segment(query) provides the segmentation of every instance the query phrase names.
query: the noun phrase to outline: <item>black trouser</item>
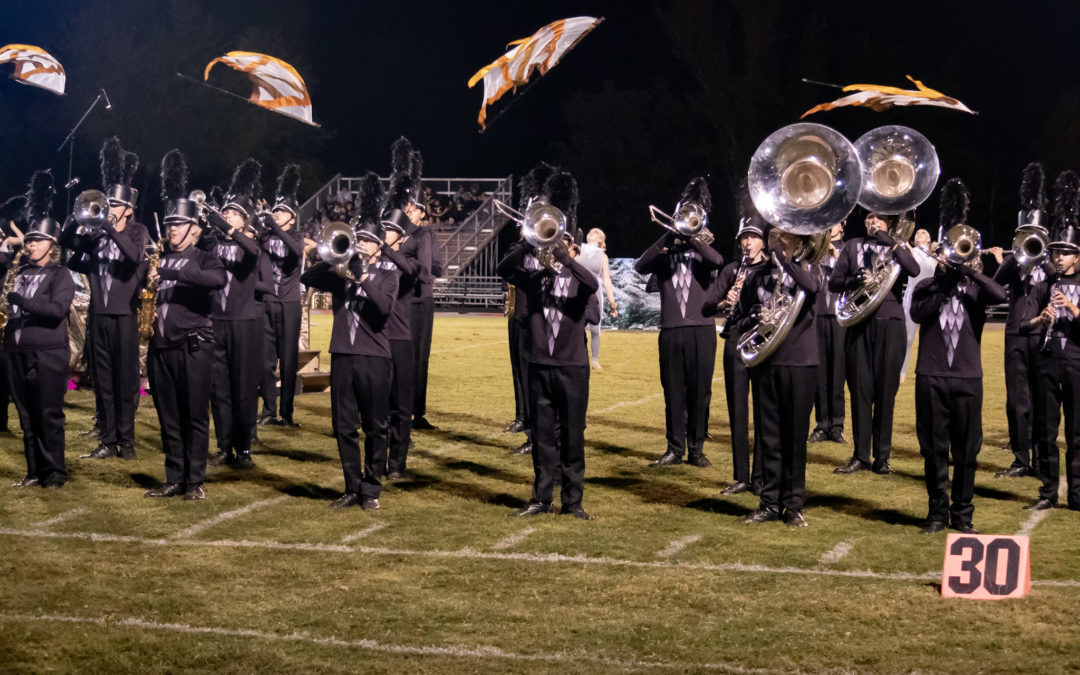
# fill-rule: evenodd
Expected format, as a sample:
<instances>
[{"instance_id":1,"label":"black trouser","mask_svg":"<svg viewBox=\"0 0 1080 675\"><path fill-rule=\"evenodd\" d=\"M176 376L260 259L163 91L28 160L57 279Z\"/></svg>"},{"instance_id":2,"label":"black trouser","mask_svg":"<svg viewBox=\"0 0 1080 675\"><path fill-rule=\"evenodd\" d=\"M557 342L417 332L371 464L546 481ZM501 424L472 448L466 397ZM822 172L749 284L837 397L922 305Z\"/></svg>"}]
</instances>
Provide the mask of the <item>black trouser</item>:
<instances>
[{"instance_id":1,"label":"black trouser","mask_svg":"<svg viewBox=\"0 0 1080 675\"><path fill-rule=\"evenodd\" d=\"M1011 450L1014 456L1012 467L1035 467L1037 463L1031 455L1031 451L1034 446L1034 402L1036 382L1035 360L1041 346L1041 336L1037 333L1026 335L1015 335L1006 333L1004 357L1006 396L1006 410Z\"/></svg>"},{"instance_id":2,"label":"black trouser","mask_svg":"<svg viewBox=\"0 0 1080 675\"><path fill-rule=\"evenodd\" d=\"M345 492L357 493L364 498L378 498L381 491L381 479L387 466L390 393L393 366L390 359L371 356L344 354L331 354L331 396L332 422L345 479ZM358 419L365 435L363 464L360 457L357 424Z\"/></svg>"},{"instance_id":3,"label":"black trouser","mask_svg":"<svg viewBox=\"0 0 1080 675\"><path fill-rule=\"evenodd\" d=\"M412 408L414 400L414 379L415 374L413 346L411 340L390 340L393 368L392 381L390 389L389 410L389 430L388 471L403 473L406 469L406 464L411 434L412 416Z\"/></svg>"},{"instance_id":4,"label":"black trouser","mask_svg":"<svg viewBox=\"0 0 1080 675\"><path fill-rule=\"evenodd\" d=\"M747 483L760 481L760 462L758 448L758 440L756 431L753 446L753 467L751 471L751 445L749 439L749 421L751 380L749 371L739 356L737 345L738 341L737 337L726 338L722 358L726 399L731 432L734 475L734 481ZM754 405L755 430L758 428L758 406Z\"/></svg>"},{"instance_id":5,"label":"black trouser","mask_svg":"<svg viewBox=\"0 0 1080 675\"><path fill-rule=\"evenodd\" d=\"M160 424L162 444L165 455L166 482L190 487L204 483L209 441L209 405L214 356L212 343L199 341L197 351L192 352L188 345L165 349L150 348L147 365L149 383Z\"/></svg>"},{"instance_id":6,"label":"black trouser","mask_svg":"<svg viewBox=\"0 0 1080 675\"><path fill-rule=\"evenodd\" d=\"M258 404L257 389L260 378L263 338L259 331L260 323L258 319L241 320L214 320L213 377L211 404L218 448L227 452L233 450L238 452L249 451L252 433L255 425Z\"/></svg>"},{"instance_id":7,"label":"black trouser","mask_svg":"<svg viewBox=\"0 0 1080 675\"><path fill-rule=\"evenodd\" d=\"M64 400L67 389L68 363L71 349L64 347L59 349L26 352L9 350L4 357L11 395L15 403L22 431L28 478L37 478L43 483L63 483L67 480L64 428L65 423Z\"/></svg>"},{"instance_id":8,"label":"black trouser","mask_svg":"<svg viewBox=\"0 0 1080 675\"><path fill-rule=\"evenodd\" d=\"M1036 377L1035 420L1037 471L1042 484L1038 495L1056 504L1058 500L1060 470L1059 466L1060 452L1057 442L1057 434L1063 410L1066 451L1065 462L1068 494L1067 503L1069 507L1080 508L1080 424L1080 360L1055 358L1040 352L1036 360Z\"/></svg>"},{"instance_id":9,"label":"black trouser","mask_svg":"<svg viewBox=\"0 0 1080 675\"><path fill-rule=\"evenodd\" d=\"M11 401L11 394L8 380L6 359L0 358L0 430L4 430L8 429L9 423L9 405Z\"/></svg>"},{"instance_id":10,"label":"black trouser","mask_svg":"<svg viewBox=\"0 0 1080 675\"><path fill-rule=\"evenodd\" d=\"M527 423L527 400L526 396L527 384L523 374L523 365L521 355L521 335L523 330L520 324L513 316L508 319L508 339L515 403L515 419L523 423Z\"/></svg>"},{"instance_id":11,"label":"black trouser","mask_svg":"<svg viewBox=\"0 0 1080 675\"><path fill-rule=\"evenodd\" d=\"M819 362L817 388L814 404L817 429L827 432L835 429L842 430L844 425L845 409L845 328L840 325L834 315L818 315L816 321L818 340Z\"/></svg>"},{"instance_id":12,"label":"black trouser","mask_svg":"<svg viewBox=\"0 0 1080 675\"><path fill-rule=\"evenodd\" d=\"M100 401L98 412L102 443L109 446L133 446L136 404L139 393L139 344L137 314L125 315L96 315L91 323L93 335L90 344L93 351L94 375L94 386Z\"/></svg>"},{"instance_id":13,"label":"black trouser","mask_svg":"<svg viewBox=\"0 0 1080 675\"><path fill-rule=\"evenodd\" d=\"M714 371L716 348L716 334L715 325L662 328L658 337L660 375L665 401L667 452L682 456L686 450L691 457L701 455L708 418L708 396Z\"/></svg>"},{"instance_id":14,"label":"black trouser","mask_svg":"<svg viewBox=\"0 0 1080 675\"><path fill-rule=\"evenodd\" d=\"M564 507L581 503L585 465L584 446L584 434L588 401L589 366L553 366L530 364L528 385L532 429L534 481L532 496L534 502L551 504L556 476L560 476L561 502Z\"/></svg>"},{"instance_id":15,"label":"black trouser","mask_svg":"<svg viewBox=\"0 0 1080 675\"><path fill-rule=\"evenodd\" d=\"M293 420L301 319L301 305L300 301L286 302L276 302L268 301L264 303L265 323L265 340L262 382L263 402L263 414L272 417L277 417L277 396L275 371L280 361L280 383L281 391L280 414L282 419L289 421Z\"/></svg>"},{"instance_id":16,"label":"black trouser","mask_svg":"<svg viewBox=\"0 0 1080 675\"><path fill-rule=\"evenodd\" d=\"M83 352L86 360L87 368L94 391L95 403L95 428L101 430L101 418L104 405L100 388L98 384L98 376L94 344L94 331L95 315L88 311L87 316Z\"/></svg>"},{"instance_id":17,"label":"black trouser","mask_svg":"<svg viewBox=\"0 0 1080 675\"><path fill-rule=\"evenodd\" d=\"M852 425L854 444L853 457L866 464L870 464L871 448L875 460L882 461L890 457L895 397L899 386L899 378L906 347L906 327L902 319L877 319L871 318L848 328L845 340L847 382L851 393Z\"/></svg>"},{"instance_id":18,"label":"black trouser","mask_svg":"<svg viewBox=\"0 0 1080 675\"><path fill-rule=\"evenodd\" d=\"M771 365L767 362L750 369L756 391L755 408L760 407L755 434L759 441L762 487L759 507L777 510L783 508L793 511L801 511L804 503L808 429L817 375L817 366L793 366Z\"/></svg>"},{"instance_id":19,"label":"black trouser","mask_svg":"<svg viewBox=\"0 0 1080 675\"><path fill-rule=\"evenodd\" d=\"M430 353L431 349L434 313L434 298L427 298L412 302L410 318L414 350L416 375L413 411L414 416L418 418L426 416L426 399Z\"/></svg>"},{"instance_id":20,"label":"black trouser","mask_svg":"<svg viewBox=\"0 0 1080 675\"><path fill-rule=\"evenodd\" d=\"M981 411L983 395L981 378L963 378L928 376L917 373L915 392L916 414L916 431L924 464L924 473L929 502L927 521L950 522L956 525L971 525L973 509L974 481L978 453L981 447L982 431ZM952 453L953 470L951 504L947 491L950 448Z\"/></svg>"}]
</instances>

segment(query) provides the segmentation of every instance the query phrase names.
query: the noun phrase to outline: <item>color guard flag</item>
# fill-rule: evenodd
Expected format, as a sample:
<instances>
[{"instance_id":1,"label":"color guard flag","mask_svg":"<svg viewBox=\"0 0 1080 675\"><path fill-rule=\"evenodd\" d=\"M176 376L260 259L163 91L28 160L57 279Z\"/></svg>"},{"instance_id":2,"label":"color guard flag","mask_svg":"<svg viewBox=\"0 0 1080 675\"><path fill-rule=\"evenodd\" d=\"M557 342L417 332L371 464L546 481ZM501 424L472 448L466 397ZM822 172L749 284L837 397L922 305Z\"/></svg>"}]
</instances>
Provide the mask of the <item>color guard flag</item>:
<instances>
[{"instance_id":1,"label":"color guard flag","mask_svg":"<svg viewBox=\"0 0 1080 675\"><path fill-rule=\"evenodd\" d=\"M305 83L297 71L289 64L277 58L259 53L240 51L232 51L221 57L216 58L207 65L204 72L204 81L208 80L210 72L215 64L222 63L235 70L247 74L254 88L249 100L253 104L299 120L313 126L319 126L313 122L311 102Z\"/></svg>"},{"instance_id":2,"label":"color guard flag","mask_svg":"<svg viewBox=\"0 0 1080 675\"><path fill-rule=\"evenodd\" d=\"M48 90L60 95L65 94L66 74L61 64L51 55L39 47L22 44L10 44L0 48L0 63L14 62L15 68L12 78L18 82Z\"/></svg>"},{"instance_id":3,"label":"color guard flag","mask_svg":"<svg viewBox=\"0 0 1080 675\"><path fill-rule=\"evenodd\" d=\"M907 75L907 79L916 84L917 90L907 90L889 86L856 84L843 87L842 91L852 91L859 92L838 99L830 103L823 103L812 108L803 114L801 118L818 112L846 106L863 106L879 112L894 106L920 106L925 105L943 107L973 114L977 114L961 102L938 91L928 88L922 82Z\"/></svg>"},{"instance_id":4,"label":"color guard flag","mask_svg":"<svg viewBox=\"0 0 1080 675\"><path fill-rule=\"evenodd\" d=\"M486 107L494 103L510 90L526 84L535 69L543 76L571 49L604 19L584 16L559 20L542 27L530 37L512 42L506 46L513 47L505 54L473 75L468 82L470 89L482 79L484 83L484 100L478 119L479 124L485 128Z\"/></svg>"}]
</instances>

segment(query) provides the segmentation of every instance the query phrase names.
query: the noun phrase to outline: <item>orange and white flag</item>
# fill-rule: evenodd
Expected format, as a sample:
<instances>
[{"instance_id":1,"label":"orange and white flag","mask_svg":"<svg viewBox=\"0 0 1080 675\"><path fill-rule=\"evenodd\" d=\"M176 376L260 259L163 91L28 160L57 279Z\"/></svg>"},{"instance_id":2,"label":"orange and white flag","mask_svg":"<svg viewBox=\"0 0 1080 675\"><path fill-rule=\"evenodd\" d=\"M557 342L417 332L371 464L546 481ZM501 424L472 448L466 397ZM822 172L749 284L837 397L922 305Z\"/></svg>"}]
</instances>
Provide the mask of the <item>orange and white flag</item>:
<instances>
[{"instance_id":1,"label":"orange and white flag","mask_svg":"<svg viewBox=\"0 0 1080 675\"><path fill-rule=\"evenodd\" d=\"M65 94L66 74L64 69L57 59L47 52L39 47L22 44L10 44L0 48L0 63L14 62L15 70L12 76L17 82L45 89L60 95Z\"/></svg>"},{"instance_id":2,"label":"orange and white flag","mask_svg":"<svg viewBox=\"0 0 1080 675\"><path fill-rule=\"evenodd\" d=\"M803 114L801 119L818 112L846 106L855 106L866 107L879 112L894 106L933 106L949 108L972 114L978 114L961 102L938 91L928 88L922 82L907 75L907 79L914 83L918 89L909 90L879 85L854 84L843 87L842 91L852 91L857 92L828 103L819 104Z\"/></svg>"},{"instance_id":3,"label":"orange and white flag","mask_svg":"<svg viewBox=\"0 0 1080 675\"><path fill-rule=\"evenodd\" d=\"M584 16L559 20L542 27L530 37L512 42L506 46L513 47L505 54L473 75L468 82L470 89L480 81L484 81L484 100L478 119L479 124L485 128L486 107L501 98L506 92L526 84L534 71L538 70L542 77L571 49L604 19Z\"/></svg>"},{"instance_id":4,"label":"orange and white flag","mask_svg":"<svg viewBox=\"0 0 1080 675\"><path fill-rule=\"evenodd\" d=\"M208 80L211 70L215 64L222 63L235 70L247 74L254 88L249 100L253 104L299 120L313 126L319 126L313 122L311 101L305 83L297 71L287 62L265 54L242 51L232 51L211 61L206 67L204 73L204 80Z\"/></svg>"}]
</instances>

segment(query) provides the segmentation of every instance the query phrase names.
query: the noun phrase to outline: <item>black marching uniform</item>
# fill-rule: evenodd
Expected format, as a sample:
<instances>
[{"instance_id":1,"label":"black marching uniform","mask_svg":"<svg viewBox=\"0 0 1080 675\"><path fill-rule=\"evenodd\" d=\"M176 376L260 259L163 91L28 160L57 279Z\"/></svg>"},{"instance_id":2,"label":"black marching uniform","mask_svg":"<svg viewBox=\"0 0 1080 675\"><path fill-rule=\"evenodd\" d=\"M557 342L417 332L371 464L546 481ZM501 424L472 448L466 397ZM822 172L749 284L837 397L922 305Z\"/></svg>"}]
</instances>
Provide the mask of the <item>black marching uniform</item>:
<instances>
[{"instance_id":1,"label":"black marching uniform","mask_svg":"<svg viewBox=\"0 0 1080 675\"><path fill-rule=\"evenodd\" d=\"M749 519L755 522L779 519L782 515L789 524L804 525L801 515L805 499L806 450L810 415L814 399L819 358L814 306L822 281L819 272L811 264L785 261L781 265L789 280L783 290L793 293L801 288L806 294L804 303L787 336L767 359L748 369L754 384L755 436L760 459L762 483L759 508ZM781 270L771 260L765 269L746 280L740 300L740 328L745 331L754 327L753 310L755 305L767 303L771 297Z\"/></svg>"},{"instance_id":2,"label":"black marching uniform","mask_svg":"<svg viewBox=\"0 0 1080 675\"><path fill-rule=\"evenodd\" d=\"M757 432L751 446L749 432L751 390L750 372L740 357L737 347L741 334L739 323L741 318L740 303L736 302L730 309L720 334L724 341L722 361L725 392L731 436L733 460L733 478L736 485L760 484L761 480ZM733 262L722 268L718 278L718 298L724 299L736 281L741 263ZM740 298L747 288L747 283L752 277L764 272L769 265L768 259L764 258L757 263L746 263ZM758 410L754 407L754 428L759 429Z\"/></svg>"},{"instance_id":3,"label":"black marching uniform","mask_svg":"<svg viewBox=\"0 0 1080 675\"><path fill-rule=\"evenodd\" d=\"M320 262L305 271L301 278L302 284L332 293L334 318L330 344L332 422L344 473L346 495L365 500L378 500L381 490L381 480L386 470L392 366L390 344L384 329L397 295L397 276L373 265L368 268L367 278L361 282L350 281L338 275L328 264ZM358 418L365 436L363 463L359 451L357 423ZM354 257L353 272L360 272Z\"/></svg>"},{"instance_id":4,"label":"black marching uniform","mask_svg":"<svg viewBox=\"0 0 1080 675\"><path fill-rule=\"evenodd\" d=\"M72 270L85 274L89 280L90 304L87 325L89 335L87 343L93 351L92 357L94 385L100 404L97 411L101 445L91 456L96 458L116 455L133 460L135 414L139 390L139 356L138 315L141 291L145 281L145 251L150 235L143 224L129 220L123 231L118 231L110 221L102 229L81 234L77 232L78 224L73 222L62 233L60 240L62 246L74 249L68 265Z\"/></svg>"},{"instance_id":5,"label":"black marching uniform","mask_svg":"<svg viewBox=\"0 0 1080 675\"><path fill-rule=\"evenodd\" d=\"M513 294L513 311L507 315L508 323L508 341L515 401L515 417L511 427L516 423L524 427L524 431L528 435L527 388L527 365L525 359L526 352L524 332L528 314L525 294L518 291L516 287L511 284L508 292Z\"/></svg>"},{"instance_id":6,"label":"black marching uniform","mask_svg":"<svg viewBox=\"0 0 1080 675\"><path fill-rule=\"evenodd\" d=\"M266 220L272 232L262 243L263 256L268 258L272 274L271 287L262 297L265 315L265 335L264 362L262 366L263 417L277 418L280 410L280 419L287 424L293 424L295 392L302 310L301 306L300 277L303 253L303 238L293 231L284 231L271 218ZM280 407L278 401L275 371L280 368Z\"/></svg>"},{"instance_id":7,"label":"black marching uniform","mask_svg":"<svg viewBox=\"0 0 1080 675\"><path fill-rule=\"evenodd\" d=\"M840 325L836 317L836 295L828 290L828 283L837 260L830 252L817 264L823 280L821 289L817 295L815 310L819 355L818 381L814 405L816 422L815 433L819 432L823 440L827 438L842 443L845 414L845 346L846 328Z\"/></svg>"},{"instance_id":8,"label":"black marching uniform","mask_svg":"<svg viewBox=\"0 0 1080 675\"><path fill-rule=\"evenodd\" d=\"M158 271L160 279L157 295L157 314L148 354L148 375L155 406L160 421L162 444L165 453L166 485L147 496L168 496L196 490L204 483L209 441L209 408L214 358L214 327L210 318L213 301L213 291L224 287L228 278L218 255L192 245L184 250L162 255Z\"/></svg>"},{"instance_id":9,"label":"black marching uniform","mask_svg":"<svg viewBox=\"0 0 1080 675\"><path fill-rule=\"evenodd\" d=\"M414 354L415 373L413 415L417 420L426 419L426 400L434 314L433 284L435 279L443 274L443 263L441 250L430 227L415 226L409 233L409 239L415 241L415 248L419 269L411 298L410 309L410 325Z\"/></svg>"},{"instance_id":10,"label":"black marching uniform","mask_svg":"<svg viewBox=\"0 0 1080 675\"><path fill-rule=\"evenodd\" d=\"M894 405L907 342L902 302L903 286L907 279L919 275L920 267L905 245L899 245L890 253L894 241L885 233L880 233L881 238L868 237L850 239L842 250L829 280L829 291L836 294L855 289L859 272L873 268L874 261L883 256L890 256L901 266L899 277L881 303L867 319L847 328L845 339L845 370L851 398L854 453L845 470L869 468L872 450L875 470L887 471L891 448Z\"/></svg>"},{"instance_id":11,"label":"black marching uniform","mask_svg":"<svg viewBox=\"0 0 1080 675\"><path fill-rule=\"evenodd\" d=\"M1063 413L1066 450L1065 463L1067 486L1067 504L1070 509L1080 510L1080 319L1074 318L1066 308L1060 308L1046 340L1046 329L1028 328L1037 333L1040 347L1036 358L1035 413L1035 427L1037 474L1041 482L1039 498L1056 506L1058 500L1060 469L1060 451L1057 441L1059 425ZM1060 291L1075 305L1080 306L1080 273L1067 276L1059 275L1035 285L1030 294L1033 316L1049 304L1054 290Z\"/></svg>"},{"instance_id":12,"label":"black marching uniform","mask_svg":"<svg viewBox=\"0 0 1080 675\"><path fill-rule=\"evenodd\" d=\"M44 266L28 263L10 272L17 275L13 290L8 297L10 312L5 331L4 358L10 392L16 406L22 430L27 472L21 486L40 484L47 487L60 487L67 481L64 428L65 424L64 402L70 353L68 338L68 316L76 287L67 268L50 261ZM0 255L0 265L7 269L13 263L11 254L3 251Z\"/></svg>"},{"instance_id":13,"label":"black marching uniform","mask_svg":"<svg viewBox=\"0 0 1080 675\"><path fill-rule=\"evenodd\" d=\"M659 463L678 463L686 452L690 463L708 466L702 451L708 417L708 397L714 372L716 349L716 294L717 272L724 260L715 249L695 238L679 241L671 234L665 234L634 263L638 274L655 274L659 283L661 299L661 328L658 341L661 379L665 400L667 449Z\"/></svg>"},{"instance_id":14,"label":"black marching uniform","mask_svg":"<svg viewBox=\"0 0 1080 675\"><path fill-rule=\"evenodd\" d=\"M386 322L385 333L389 343L393 365L393 374L390 392L389 443L387 469L388 474L404 475L411 436L415 391L415 355L410 324L412 316L410 298L414 292L420 267L415 240L410 236L406 236L398 252L384 244L378 268L398 277L398 287L395 302Z\"/></svg>"},{"instance_id":15,"label":"black marching uniform","mask_svg":"<svg viewBox=\"0 0 1080 675\"><path fill-rule=\"evenodd\" d=\"M920 282L913 293L910 314L912 320L920 324L918 359L916 366L916 431L924 461L924 474L929 500L927 525L930 530L941 529L947 521L962 531L972 527L974 480L978 455L982 441L982 401L981 337L986 316L986 306L1005 301L1005 290L990 278L967 267L950 267L946 269L938 268L933 277ZM947 492L950 449L953 468L951 503Z\"/></svg>"},{"instance_id":16,"label":"black marching uniform","mask_svg":"<svg viewBox=\"0 0 1080 675\"><path fill-rule=\"evenodd\" d=\"M590 371L584 331L589 300L598 290L597 277L571 258L562 246L556 247L555 258L559 264L554 271L546 269L526 269L525 262L531 247L520 242L513 245L498 266L498 273L527 297L528 317L528 394L534 473L535 477L530 503L539 512L550 510L556 478L560 484L562 510L566 513L580 512L585 464L584 440Z\"/></svg>"},{"instance_id":17,"label":"black marching uniform","mask_svg":"<svg viewBox=\"0 0 1080 675\"><path fill-rule=\"evenodd\" d=\"M1031 455L1035 438L1033 405L1036 381L1035 364L1041 345L1039 332L1029 330L1028 324L1042 308L1033 306L1028 297L1033 286L1044 281L1053 274L1053 267L1046 261L1027 270L1020 266L1014 256L1010 256L998 267L993 279L1008 290L1008 312L1005 329L1004 365L1006 394L1006 412L1011 450L1015 458L1009 468L1034 472L1036 461Z\"/></svg>"}]
</instances>

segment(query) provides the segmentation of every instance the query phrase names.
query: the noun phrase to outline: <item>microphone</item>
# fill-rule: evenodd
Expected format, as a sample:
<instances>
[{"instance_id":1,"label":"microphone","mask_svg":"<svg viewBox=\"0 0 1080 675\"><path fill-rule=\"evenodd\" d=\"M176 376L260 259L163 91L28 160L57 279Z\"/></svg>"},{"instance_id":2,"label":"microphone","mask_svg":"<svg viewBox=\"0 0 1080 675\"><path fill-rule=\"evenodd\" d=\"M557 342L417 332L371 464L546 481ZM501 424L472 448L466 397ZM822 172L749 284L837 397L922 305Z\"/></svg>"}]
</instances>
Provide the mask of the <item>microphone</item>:
<instances>
[{"instance_id":1,"label":"microphone","mask_svg":"<svg viewBox=\"0 0 1080 675\"><path fill-rule=\"evenodd\" d=\"M106 102L105 109L108 110L112 110L112 106L106 91L104 90L106 89L101 89L101 91L103 95Z\"/></svg>"},{"instance_id":2,"label":"microphone","mask_svg":"<svg viewBox=\"0 0 1080 675\"><path fill-rule=\"evenodd\" d=\"M64 186L64 188L69 190L76 186L80 183L80 177L72 177Z\"/></svg>"}]
</instances>

